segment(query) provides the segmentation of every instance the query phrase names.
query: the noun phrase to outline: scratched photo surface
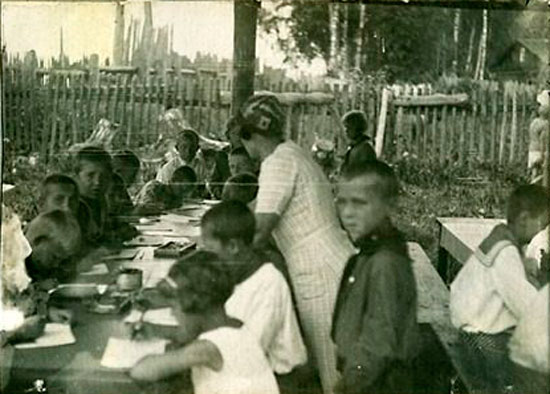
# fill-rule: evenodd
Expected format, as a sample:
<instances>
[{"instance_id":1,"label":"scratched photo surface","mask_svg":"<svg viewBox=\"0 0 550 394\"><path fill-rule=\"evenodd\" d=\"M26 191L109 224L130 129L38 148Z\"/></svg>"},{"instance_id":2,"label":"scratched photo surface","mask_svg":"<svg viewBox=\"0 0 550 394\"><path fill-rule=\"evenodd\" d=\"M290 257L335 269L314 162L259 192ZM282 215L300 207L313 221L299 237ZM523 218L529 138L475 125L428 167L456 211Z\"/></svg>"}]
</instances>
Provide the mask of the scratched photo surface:
<instances>
[{"instance_id":1,"label":"scratched photo surface","mask_svg":"<svg viewBox=\"0 0 550 394\"><path fill-rule=\"evenodd\" d=\"M357 1L289 0L149 1L8 1L1 2L1 159L2 199L0 340L0 393L200 393L221 392L344 393L348 392L467 393L498 384L516 392L542 392L548 379L548 281L550 269L548 217L530 223L528 238L514 243L522 282L500 286L529 306L520 317L504 298L493 322L484 311L473 325L458 318L455 305L465 292L485 297L474 283L463 285L464 266L496 259L486 248L507 224L509 196L526 184L531 206L550 184L550 2L539 0L391 0ZM358 276L367 237L379 249L378 222L365 230L385 208L362 212L358 202L346 202L346 171L368 156L388 164L399 181L399 193L380 202L391 207L391 226L401 237L387 242L410 261L412 319L422 344L410 359L404 332L405 316L367 328L369 299L394 311L387 289L377 293ZM487 356L469 349L484 341L501 349ZM198 255L206 262L195 271L191 268Z\"/></svg>"}]
</instances>

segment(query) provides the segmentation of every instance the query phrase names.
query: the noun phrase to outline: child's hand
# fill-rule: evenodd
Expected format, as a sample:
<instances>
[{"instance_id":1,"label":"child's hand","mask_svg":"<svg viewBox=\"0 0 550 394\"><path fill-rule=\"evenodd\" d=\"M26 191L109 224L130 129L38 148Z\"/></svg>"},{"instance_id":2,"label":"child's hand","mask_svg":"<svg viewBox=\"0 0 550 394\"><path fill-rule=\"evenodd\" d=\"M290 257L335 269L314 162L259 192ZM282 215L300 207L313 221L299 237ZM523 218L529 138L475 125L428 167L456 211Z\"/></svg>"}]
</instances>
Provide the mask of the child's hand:
<instances>
[{"instance_id":1,"label":"child's hand","mask_svg":"<svg viewBox=\"0 0 550 394\"><path fill-rule=\"evenodd\" d=\"M144 322L137 322L131 324L130 330L131 334L131 339L138 341L144 341L156 337L154 328L151 324Z\"/></svg>"},{"instance_id":2,"label":"child's hand","mask_svg":"<svg viewBox=\"0 0 550 394\"><path fill-rule=\"evenodd\" d=\"M31 341L37 338L43 334L45 326L45 321L41 316L35 315L25 319L23 325L18 328L16 332L15 339L18 341Z\"/></svg>"},{"instance_id":3,"label":"child's hand","mask_svg":"<svg viewBox=\"0 0 550 394\"><path fill-rule=\"evenodd\" d=\"M58 323L69 324L73 321L73 315L72 311L55 307L51 305L48 309L48 317L50 321Z\"/></svg>"}]
</instances>

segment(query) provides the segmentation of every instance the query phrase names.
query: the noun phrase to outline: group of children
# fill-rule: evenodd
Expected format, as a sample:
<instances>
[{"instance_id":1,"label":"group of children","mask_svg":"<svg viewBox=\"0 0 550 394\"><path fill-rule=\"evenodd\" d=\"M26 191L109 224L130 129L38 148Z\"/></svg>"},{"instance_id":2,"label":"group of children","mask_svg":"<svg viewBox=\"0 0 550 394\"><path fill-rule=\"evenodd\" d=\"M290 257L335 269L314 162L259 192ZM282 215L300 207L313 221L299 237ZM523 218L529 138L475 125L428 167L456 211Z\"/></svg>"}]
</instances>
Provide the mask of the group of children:
<instances>
[{"instance_id":1,"label":"group of children","mask_svg":"<svg viewBox=\"0 0 550 394\"><path fill-rule=\"evenodd\" d=\"M28 226L26 234L33 252L21 250L19 254L27 259L27 269L33 280L55 279L68 280L83 268L86 257L97 253L98 247L130 239L136 234L134 228L120 221L119 217L130 214L148 214L179 207L185 198L219 194L223 201L209 210L201 220L201 250L176 262L157 290L180 324L177 330L152 334L167 336L177 344L176 349L142 359L129 373L136 380L155 381L191 370L195 393L279 393L283 377L307 361L306 346L295 310L290 283L276 267L273 250L257 250L252 247L257 224L252 210L258 189L258 167L241 146L234 146L227 161L233 175L223 182L219 192L217 182L201 183L201 179L216 179L205 155L200 154L197 139L184 131L176 144L176 156L172 155L160 169L156 178L145 184L134 200L129 197L139 169L139 159L129 151L111 154L97 147L85 147L77 153L74 178L58 174L51 175L43 181L40 197L40 214ZM423 342L417 319L416 285L405 239L392 222L399 193L399 183L391 167L375 158L371 147L355 128L362 129L364 117L354 114L348 118L351 145L337 181L336 204L341 223L356 249L340 276L339 289L333 314L331 338L336 346L339 379L335 387L322 387L325 393L426 393L421 384L425 372L420 369ZM533 244L548 227L550 220L548 191L540 186L521 186L513 192L508 203L506 224L496 227L465 264L451 286L451 315L453 324L459 329L464 354L477 377L476 386L489 392L500 392L508 386L523 387L549 372L548 360L540 356L549 339L541 346L540 314L548 313L548 285L543 252ZM536 378L520 380L522 368L534 372ZM368 153L369 160L354 159L356 150L361 158ZM542 308L534 317L533 308Z\"/></svg>"}]
</instances>

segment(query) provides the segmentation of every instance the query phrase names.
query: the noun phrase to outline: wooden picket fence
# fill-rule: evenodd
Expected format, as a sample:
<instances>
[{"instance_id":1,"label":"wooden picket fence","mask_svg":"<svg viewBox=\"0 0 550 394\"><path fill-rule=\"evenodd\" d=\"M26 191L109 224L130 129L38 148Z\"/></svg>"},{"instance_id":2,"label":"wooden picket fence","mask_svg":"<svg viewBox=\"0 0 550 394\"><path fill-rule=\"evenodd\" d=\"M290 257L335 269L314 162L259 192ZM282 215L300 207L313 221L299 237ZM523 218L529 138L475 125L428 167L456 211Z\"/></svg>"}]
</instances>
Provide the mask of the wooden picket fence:
<instances>
[{"instance_id":1,"label":"wooden picket fence","mask_svg":"<svg viewBox=\"0 0 550 394\"><path fill-rule=\"evenodd\" d=\"M210 138L221 138L230 112L231 83L224 77L212 75L190 75L180 72L140 75L129 70L43 70L23 64L8 64L3 73L5 106L4 135L13 142L19 155L37 151L44 157L55 155L74 143L85 141L101 117L119 124L118 144L134 148L146 146L155 141L159 132L159 117L167 108L178 107L192 126ZM537 87L525 84L486 82L479 84L461 103L414 100L415 96L431 97L434 93L431 88L391 87L393 93L388 103L384 125L384 157L392 158L414 155L420 159L443 164L478 161L496 164L526 164L529 124L535 115ZM380 128L380 111L384 86L353 84L342 86L330 86L326 84L324 100L300 100L287 103L287 134L308 149L316 138L337 139L340 153L343 147L342 130L338 120L349 109L362 109L369 120L368 133L373 137ZM259 77L256 89L308 93L311 88L293 83L271 86Z\"/></svg>"}]
</instances>

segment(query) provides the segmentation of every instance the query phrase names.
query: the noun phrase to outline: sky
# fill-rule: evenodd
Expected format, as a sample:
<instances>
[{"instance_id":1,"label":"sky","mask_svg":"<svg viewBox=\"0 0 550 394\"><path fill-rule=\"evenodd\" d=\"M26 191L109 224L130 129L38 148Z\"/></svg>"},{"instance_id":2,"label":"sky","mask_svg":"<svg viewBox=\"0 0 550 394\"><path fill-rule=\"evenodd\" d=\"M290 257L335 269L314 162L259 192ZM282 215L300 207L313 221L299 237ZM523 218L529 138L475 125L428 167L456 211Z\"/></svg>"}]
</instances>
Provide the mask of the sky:
<instances>
[{"instance_id":1,"label":"sky","mask_svg":"<svg viewBox=\"0 0 550 394\"><path fill-rule=\"evenodd\" d=\"M115 3L37 2L3 2L2 7L2 41L9 53L13 54L18 53L23 54L31 49L35 50L39 59L58 56L60 43L60 31L63 30L64 53L73 61L94 53L99 54L102 62L107 57L112 58L112 51L114 31ZM197 52L216 54L220 57L231 58L233 49L233 1L217 1L187 1L183 2L153 1L153 27L172 25L174 30L174 50L193 59ZM262 64L274 67L283 67L284 54L274 46L276 38L258 34L256 52ZM143 2L133 0L125 3L126 29L131 18L143 19ZM317 65L309 70L315 74L324 71ZM271 7L272 3L264 1L262 7Z\"/></svg>"}]
</instances>

